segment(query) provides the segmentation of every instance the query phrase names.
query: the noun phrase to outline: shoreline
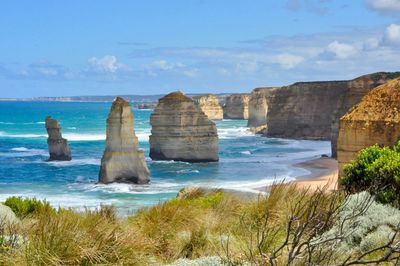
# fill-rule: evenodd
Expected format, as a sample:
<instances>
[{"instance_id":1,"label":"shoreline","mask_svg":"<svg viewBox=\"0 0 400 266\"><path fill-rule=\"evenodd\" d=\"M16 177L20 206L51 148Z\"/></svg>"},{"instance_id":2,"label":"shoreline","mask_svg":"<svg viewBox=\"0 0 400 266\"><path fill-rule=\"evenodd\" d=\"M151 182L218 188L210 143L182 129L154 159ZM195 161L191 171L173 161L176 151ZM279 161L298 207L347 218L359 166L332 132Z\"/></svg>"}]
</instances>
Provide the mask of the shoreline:
<instances>
[{"instance_id":1,"label":"shoreline","mask_svg":"<svg viewBox=\"0 0 400 266\"><path fill-rule=\"evenodd\" d=\"M338 175L338 165L337 160L330 157L322 157L317 159L313 159L306 161L294 164L293 167L305 169L311 173L304 175L295 177L295 180L286 183L294 183L300 188L314 190L320 189L326 186L329 191L337 189ZM264 192L269 191L270 185L259 187L253 189L260 192Z\"/></svg>"}]
</instances>

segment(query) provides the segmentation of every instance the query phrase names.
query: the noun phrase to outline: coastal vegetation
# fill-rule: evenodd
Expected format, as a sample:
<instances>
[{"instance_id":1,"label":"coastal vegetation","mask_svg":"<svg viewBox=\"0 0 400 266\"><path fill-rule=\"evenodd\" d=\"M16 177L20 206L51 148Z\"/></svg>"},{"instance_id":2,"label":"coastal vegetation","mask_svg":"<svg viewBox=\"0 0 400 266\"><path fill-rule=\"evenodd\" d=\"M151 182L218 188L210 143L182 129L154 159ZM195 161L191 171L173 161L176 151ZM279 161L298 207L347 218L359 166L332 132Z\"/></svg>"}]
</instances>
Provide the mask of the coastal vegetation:
<instances>
[{"instance_id":1,"label":"coastal vegetation","mask_svg":"<svg viewBox=\"0 0 400 266\"><path fill-rule=\"evenodd\" d=\"M373 196L366 192L347 196L339 191L328 191L324 188L317 190L300 189L294 184L275 184L270 188L269 196L261 195L252 199L245 199L220 190L211 191L198 188L187 189L179 194L177 198L139 211L127 217L119 217L113 207L103 206L94 210L86 209L82 211L59 208L43 207L48 205L44 202L13 197L4 203L16 211L21 221L17 224L1 223L0 238L0 263L4 265L102 265L106 264L129 265L296 265L346 265L363 264L382 261L398 263L400 258L400 242L399 231L400 211L395 208L375 202ZM25 211L25 205L40 206L33 211Z\"/></svg>"},{"instance_id":2,"label":"coastal vegetation","mask_svg":"<svg viewBox=\"0 0 400 266\"><path fill-rule=\"evenodd\" d=\"M356 193L365 190L376 196L377 201L384 203L390 203L397 207L400 207L400 141L393 148L387 147L380 147L376 145L367 148L361 151L356 159L352 161L344 167L344 175L341 179L341 183L345 190L351 193Z\"/></svg>"}]
</instances>

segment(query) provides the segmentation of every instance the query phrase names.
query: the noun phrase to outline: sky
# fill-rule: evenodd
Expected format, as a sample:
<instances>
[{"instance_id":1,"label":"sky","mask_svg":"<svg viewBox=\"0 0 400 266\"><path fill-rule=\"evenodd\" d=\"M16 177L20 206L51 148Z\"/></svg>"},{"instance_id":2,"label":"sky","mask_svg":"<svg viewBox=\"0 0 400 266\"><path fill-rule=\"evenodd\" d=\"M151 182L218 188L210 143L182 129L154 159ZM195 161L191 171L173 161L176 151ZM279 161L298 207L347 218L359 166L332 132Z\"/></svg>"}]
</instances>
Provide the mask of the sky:
<instances>
[{"instance_id":1,"label":"sky","mask_svg":"<svg viewBox=\"0 0 400 266\"><path fill-rule=\"evenodd\" d=\"M40 0L31 1L3 0L0 4L0 98L17 97L138 94L162 94L177 90L181 90L187 93L202 93L249 92L255 87L287 85L297 81L332 80L351 79L364 74L381 71L400 71L400 0L148 0L144 1L126 0L105 1L75 0L64 1Z\"/></svg>"}]
</instances>

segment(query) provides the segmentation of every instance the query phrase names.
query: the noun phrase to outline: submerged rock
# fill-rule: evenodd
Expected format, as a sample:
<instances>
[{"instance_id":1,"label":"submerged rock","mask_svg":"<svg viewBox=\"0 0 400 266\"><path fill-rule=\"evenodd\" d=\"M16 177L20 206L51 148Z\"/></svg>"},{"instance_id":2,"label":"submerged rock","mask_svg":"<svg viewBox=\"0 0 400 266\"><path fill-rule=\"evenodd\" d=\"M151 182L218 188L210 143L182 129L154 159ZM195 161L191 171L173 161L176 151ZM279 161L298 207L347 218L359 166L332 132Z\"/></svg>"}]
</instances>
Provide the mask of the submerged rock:
<instances>
[{"instance_id":1,"label":"submerged rock","mask_svg":"<svg viewBox=\"0 0 400 266\"><path fill-rule=\"evenodd\" d=\"M62 138L61 127L57 120L54 119L49 116L47 116L45 120L45 125L48 135L47 144L48 142L48 148L50 156L49 161L71 161L71 152L66 139Z\"/></svg>"},{"instance_id":2,"label":"submerged rock","mask_svg":"<svg viewBox=\"0 0 400 266\"><path fill-rule=\"evenodd\" d=\"M209 119L214 120L222 120L223 118L223 109L221 106L217 97L211 94L207 94L209 95L199 96L194 96L193 98L195 101L200 107L202 111L206 114Z\"/></svg>"},{"instance_id":3,"label":"submerged rock","mask_svg":"<svg viewBox=\"0 0 400 266\"><path fill-rule=\"evenodd\" d=\"M362 98L361 102L357 105L340 119L339 133L337 154L339 166L339 173L342 174L343 166L357 157L359 151L375 144L383 146L393 146L399 141L400 137L400 78L398 78L376 88Z\"/></svg>"},{"instance_id":4,"label":"submerged rock","mask_svg":"<svg viewBox=\"0 0 400 266\"><path fill-rule=\"evenodd\" d=\"M149 182L149 173L144 156L144 152L138 149L138 140L135 134L133 126L134 122L134 118L132 113L130 104L122 98L118 97L113 102L107 121L107 126L106 147L101 162L101 167L99 175L99 182L103 183L120 182L129 182L142 184Z\"/></svg>"},{"instance_id":5,"label":"submerged rock","mask_svg":"<svg viewBox=\"0 0 400 266\"><path fill-rule=\"evenodd\" d=\"M224 118L231 119L238 119L247 120L248 118L248 108L250 97L248 94L232 94L226 98L226 100L224 108Z\"/></svg>"},{"instance_id":6,"label":"submerged rock","mask_svg":"<svg viewBox=\"0 0 400 266\"><path fill-rule=\"evenodd\" d=\"M150 139L150 157L154 160L171 160L191 162L211 162L219 160L218 151L219 150L217 129L214 122L210 120L193 100L180 92L173 92L160 99L157 106L151 116L150 121L152 127Z\"/></svg>"}]
</instances>

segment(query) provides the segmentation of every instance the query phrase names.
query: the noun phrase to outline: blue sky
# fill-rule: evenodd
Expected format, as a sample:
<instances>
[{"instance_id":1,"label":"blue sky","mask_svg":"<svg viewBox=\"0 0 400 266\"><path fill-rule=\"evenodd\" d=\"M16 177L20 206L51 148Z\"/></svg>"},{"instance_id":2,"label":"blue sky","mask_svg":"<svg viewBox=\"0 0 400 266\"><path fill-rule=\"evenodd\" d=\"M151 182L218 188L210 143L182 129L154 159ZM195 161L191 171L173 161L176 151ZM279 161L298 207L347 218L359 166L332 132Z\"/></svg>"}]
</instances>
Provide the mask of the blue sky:
<instances>
[{"instance_id":1,"label":"blue sky","mask_svg":"<svg viewBox=\"0 0 400 266\"><path fill-rule=\"evenodd\" d=\"M348 79L371 72L400 70L400 0L201 0L91 1L87 0L53 1L18 1L4 0L0 4L0 97L66 96L77 95L159 94L179 89L188 92L250 92L254 87L284 85L297 81Z\"/></svg>"}]
</instances>

